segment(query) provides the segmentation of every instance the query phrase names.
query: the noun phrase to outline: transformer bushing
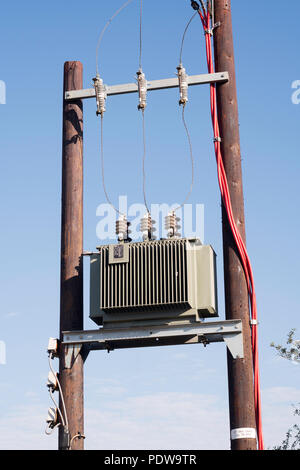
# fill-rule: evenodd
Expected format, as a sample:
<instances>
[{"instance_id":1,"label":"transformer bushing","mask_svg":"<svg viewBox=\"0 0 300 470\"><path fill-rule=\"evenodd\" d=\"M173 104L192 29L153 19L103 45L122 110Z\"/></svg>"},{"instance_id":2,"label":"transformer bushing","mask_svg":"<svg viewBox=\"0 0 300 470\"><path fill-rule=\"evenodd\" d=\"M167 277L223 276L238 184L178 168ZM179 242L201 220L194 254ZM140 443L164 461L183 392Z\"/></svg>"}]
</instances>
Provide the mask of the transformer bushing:
<instances>
[{"instance_id":1,"label":"transformer bushing","mask_svg":"<svg viewBox=\"0 0 300 470\"><path fill-rule=\"evenodd\" d=\"M116 234L119 242L126 241L130 241L129 235L130 231L129 229L130 223L131 222L128 222L126 217L125 215L121 215L119 219L119 220L116 221Z\"/></svg>"},{"instance_id":2,"label":"transformer bushing","mask_svg":"<svg viewBox=\"0 0 300 470\"><path fill-rule=\"evenodd\" d=\"M180 218L176 216L176 215L175 211L171 211L165 218L165 230L166 228L168 234L168 238L180 238L181 235L178 230L182 227L177 223L180 222Z\"/></svg>"},{"instance_id":3,"label":"transformer bushing","mask_svg":"<svg viewBox=\"0 0 300 470\"><path fill-rule=\"evenodd\" d=\"M147 213L141 220L141 228L142 236L144 241L149 240L155 240L156 238L153 233L157 230L154 227L155 221L153 221L150 213Z\"/></svg>"}]
</instances>

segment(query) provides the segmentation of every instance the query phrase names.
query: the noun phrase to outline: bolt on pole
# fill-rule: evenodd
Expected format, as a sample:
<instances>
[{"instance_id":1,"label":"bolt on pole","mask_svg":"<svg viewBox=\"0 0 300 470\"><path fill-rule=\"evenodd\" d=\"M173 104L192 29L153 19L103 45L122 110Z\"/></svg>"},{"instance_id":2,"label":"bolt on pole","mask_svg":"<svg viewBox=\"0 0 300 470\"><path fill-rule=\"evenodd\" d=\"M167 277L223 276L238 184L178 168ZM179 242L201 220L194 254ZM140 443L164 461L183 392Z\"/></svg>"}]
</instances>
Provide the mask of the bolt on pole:
<instances>
[{"instance_id":1,"label":"bolt on pole","mask_svg":"<svg viewBox=\"0 0 300 470\"><path fill-rule=\"evenodd\" d=\"M63 131L62 154L62 211L61 234L61 290L60 313L60 340L64 331L83 330L83 267L82 263L83 243L83 117L82 100L76 100L67 103L63 97ZM67 346L62 345L60 352L60 371L59 375L67 416L70 439L79 434L84 435L83 371L83 360L80 354L72 361L71 368L66 368L66 360ZM64 69L64 97L66 91L82 89L83 79L83 68L81 62L65 62ZM59 449L63 450L67 447L62 425L59 429ZM84 439L73 438L72 445L72 450L83 450ZM61 399L60 406L63 411L63 404Z\"/></svg>"},{"instance_id":2,"label":"bolt on pole","mask_svg":"<svg viewBox=\"0 0 300 470\"><path fill-rule=\"evenodd\" d=\"M234 359L228 353L229 404L230 408L231 442L231 450L257 450L256 438L241 438L244 429L256 430L254 399L253 372L250 320L247 284L244 272L231 231L224 205L222 209L223 225L223 245L226 316L226 320L241 319L243 323L244 351L244 359ZM216 71L227 70L229 74L229 83L217 85L217 100L220 129L222 141L221 146L223 159L228 181L232 206L235 220L244 242L246 238L245 233L244 205L241 162L239 126L233 42L231 8L231 0L215 0L215 23L221 23L214 31L214 47Z\"/></svg>"}]
</instances>

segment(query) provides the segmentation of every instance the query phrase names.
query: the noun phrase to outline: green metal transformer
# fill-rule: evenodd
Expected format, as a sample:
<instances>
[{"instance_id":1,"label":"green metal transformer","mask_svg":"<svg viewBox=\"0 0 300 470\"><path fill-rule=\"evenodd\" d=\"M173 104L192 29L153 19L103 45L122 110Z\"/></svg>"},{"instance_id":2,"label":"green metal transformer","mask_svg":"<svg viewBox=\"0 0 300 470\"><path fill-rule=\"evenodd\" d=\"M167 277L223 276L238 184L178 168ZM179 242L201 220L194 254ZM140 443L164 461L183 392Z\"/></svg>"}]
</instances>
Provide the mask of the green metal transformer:
<instances>
[{"instance_id":1,"label":"green metal transformer","mask_svg":"<svg viewBox=\"0 0 300 470\"><path fill-rule=\"evenodd\" d=\"M90 272L90 318L99 325L103 325L109 328L116 327L127 327L133 324L139 325L188 321L193 322L218 316L217 299L216 266L216 255L211 246L204 246L198 239L167 239L169 240L149 241L133 243L123 243L98 247L98 253L91 255Z\"/></svg>"}]
</instances>

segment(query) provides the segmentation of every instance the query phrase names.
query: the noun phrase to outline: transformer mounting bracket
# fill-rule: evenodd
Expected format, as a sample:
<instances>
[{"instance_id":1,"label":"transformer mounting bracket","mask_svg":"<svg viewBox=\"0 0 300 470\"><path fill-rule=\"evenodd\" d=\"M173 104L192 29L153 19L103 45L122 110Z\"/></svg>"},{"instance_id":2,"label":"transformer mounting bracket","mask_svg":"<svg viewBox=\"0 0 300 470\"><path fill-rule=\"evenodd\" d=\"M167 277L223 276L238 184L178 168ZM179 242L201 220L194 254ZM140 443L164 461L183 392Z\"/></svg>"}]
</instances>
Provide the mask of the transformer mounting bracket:
<instances>
[{"instance_id":1,"label":"transformer mounting bracket","mask_svg":"<svg viewBox=\"0 0 300 470\"><path fill-rule=\"evenodd\" d=\"M103 327L97 330L75 331L63 332L63 344L71 347L72 352L77 351L84 347L86 357L91 350L103 350L112 351L118 349L179 345L182 344L197 344L201 343L205 346L211 343L225 342L234 359L241 359L244 357L242 324L242 320L226 320L228 321L210 322L185 322L161 325L141 326L134 326L130 328L125 328L115 327L110 329Z\"/></svg>"}]
</instances>

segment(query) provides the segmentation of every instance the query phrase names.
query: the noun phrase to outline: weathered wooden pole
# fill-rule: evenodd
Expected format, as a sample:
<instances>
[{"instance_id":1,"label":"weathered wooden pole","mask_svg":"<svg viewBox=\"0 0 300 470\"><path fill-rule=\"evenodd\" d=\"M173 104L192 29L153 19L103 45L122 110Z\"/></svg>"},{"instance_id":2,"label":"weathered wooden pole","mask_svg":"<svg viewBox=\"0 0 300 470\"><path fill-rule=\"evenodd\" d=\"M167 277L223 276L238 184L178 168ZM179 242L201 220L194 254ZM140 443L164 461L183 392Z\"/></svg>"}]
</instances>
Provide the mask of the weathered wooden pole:
<instances>
[{"instance_id":1,"label":"weathered wooden pole","mask_svg":"<svg viewBox=\"0 0 300 470\"><path fill-rule=\"evenodd\" d=\"M257 446L255 434L256 424L255 420L253 374L250 321L248 297L248 293L245 275L230 228L226 212L223 206L223 237L226 319L242 319L243 323L244 349L244 359L233 360L228 352L228 369L231 436L231 449L236 450L256 450ZM232 206L236 223L242 237L245 242L245 223L239 128L237 97L234 56L231 9L231 0L215 0L215 22L220 24L214 31L214 45L216 72L229 71L229 83L217 85L217 99L220 133L222 140L221 147L223 159L228 181Z\"/></svg>"},{"instance_id":2,"label":"weathered wooden pole","mask_svg":"<svg viewBox=\"0 0 300 470\"><path fill-rule=\"evenodd\" d=\"M62 155L62 214L61 237L61 295L60 318L60 338L63 331L83 330L83 268L82 263L83 241L83 112L81 99L67 103L63 97L63 132ZM60 407L63 411L65 403L69 434L69 441L76 435L83 435L84 429L83 371L83 361L81 355L73 355L70 364L67 363L67 353L71 352L63 345L60 350L60 371L59 375L64 403L60 399ZM71 61L64 64L64 92L83 88L83 68L80 62ZM59 431L59 450L66 449L68 441L61 425ZM74 438L72 442L72 450L83 450L84 439Z\"/></svg>"}]
</instances>

